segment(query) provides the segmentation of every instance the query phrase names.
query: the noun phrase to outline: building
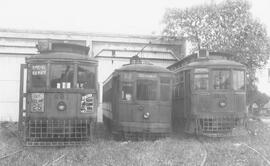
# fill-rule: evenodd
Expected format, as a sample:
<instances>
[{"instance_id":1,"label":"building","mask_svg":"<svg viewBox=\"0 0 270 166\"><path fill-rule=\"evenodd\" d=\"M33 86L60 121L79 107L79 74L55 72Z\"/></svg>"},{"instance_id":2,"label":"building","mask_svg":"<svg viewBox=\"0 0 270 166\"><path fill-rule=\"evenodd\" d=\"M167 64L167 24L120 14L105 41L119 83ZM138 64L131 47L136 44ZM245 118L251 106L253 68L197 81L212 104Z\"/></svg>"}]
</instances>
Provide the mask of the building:
<instances>
[{"instance_id":1,"label":"building","mask_svg":"<svg viewBox=\"0 0 270 166\"><path fill-rule=\"evenodd\" d=\"M104 80L111 74L113 70L125 64L129 63L129 58L137 54L142 58L151 63L165 67L166 67L185 55L186 51L185 40L172 41L163 39L162 37L156 36L121 35L89 33L71 32L47 31L38 31L16 30L12 30L0 29L0 95L0 121L10 120L13 121L18 121L19 101L20 67L25 61L25 58L38 53L36 46L39 40L50 40L60 42L75 43L91 47L90 48L89 56L95 57L99 60L98 75L99 86L101 87Z\"/></svg>"}]
</instances>

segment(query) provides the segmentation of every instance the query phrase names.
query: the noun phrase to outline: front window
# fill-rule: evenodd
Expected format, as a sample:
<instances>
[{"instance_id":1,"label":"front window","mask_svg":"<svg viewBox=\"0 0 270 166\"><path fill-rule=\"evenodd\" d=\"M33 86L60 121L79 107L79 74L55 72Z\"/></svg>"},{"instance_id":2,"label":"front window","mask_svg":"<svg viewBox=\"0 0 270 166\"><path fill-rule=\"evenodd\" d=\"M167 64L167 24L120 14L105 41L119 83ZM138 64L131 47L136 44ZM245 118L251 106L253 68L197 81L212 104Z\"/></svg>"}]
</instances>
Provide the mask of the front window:
<instances>
[{"instance_id":1,"label":"front window","mask_svg":"<svg viewBox=\"0 0 270 166\"><path fill-rule=\"evenodd\" d=\"M245 82L244 82L245 80L244 75L244 71L242 70L233 70L233 89L236 90L245 90Z\"/></svg>"},{"instance_id":2,"label":"front window","mask_svg":"<svg viewBox=\"0 0 270 166\"><path fill-rule=\"evenodd\" d=\"M96 85L95 84L96 77L95 72L95 67L91 66L87 66L79 65L78 67L77 84L77 88L92 89L94 89Z\"/></svg>"},{"instance_id":3,"label":"front window","mask_svg":"<svg viewBox=\"0 0 270 166\"><path fill-rule=\"evenodd\" d=\"M171 97L170 82L170 78L166 77L160 77L160 99L163 101L169 101Z\"/></svg>"},{"instance_id":4,"label":"front window","mask_svg":"<svg viewBox=\"0 0 270 166\"><path fill-rule=\"evenodd\" d=\"M51 88L71 88L73 87L74 71L74 66L69 64L52 64L51 67L51 77L50 82Z\"/></svg>"},{"instance_id":5,"label":"front window","mask_svg":"<svg viewBox=\"0 0 270 166\"><path fill-rule=\"evenodd\" d=\"M184 80L184 74L182 70L181 72L177 73L176 76L176 84L180 82L183 82Z\"/></svg>"},{"instance_id":6,"label":"front window","mask_svg":"<svg viewBox=\"0 0 270 166\"><path fill-rule=\"evenodd\" d=\"M194 89L197 90L208 90L208 83L209 85L208 79L209 81L208 76L209 78L208 73L208 69L206 68L198 68L194 70Z\"/></svg>"},{"instance_id":7,"label":"front window","mask_svg":"<svg viewBox=\"0 0 270 166\"><path fill-rule=\"evenodd\" d=\"M122 72L121 75L121 80L126 81L132 81L132 75L134 75L130 72Z\"/></svg>"},{"instance_id":8,"label":"front window","mask_svg":"<svg viewBox=\"0 0 270 166\"><path fill-rule=\"evenodd\" d=\"M214 69L213 72L213 88L217 90L222 90L229 89L230 87L230 70L224 69Z\"/></svg>"},{"instance_id":9,"label":"front window","mask_svg":"<svg viewBox=\"0 0 270 166\"><path fill-rule=\"evenodd\" d=\"M144 79L138 79L137 82L137 99L140 100L156 100L157 98L157 82L156 80Z\"/></svg>"},{"instance_id":10,"label":"front window","mask_svg":"<svg viewBox=\"0 0 270 166\"><path fill-rule=\"evenodd\" d=\"M133 88L132 83L123 82L122 84L121 99L127 101L131 101L132 99L132 94Z\"/></svg>"},{"instance_id":11,"label":"front window","mask_svg":"<svg viewBox=\"0 0 270 166\"><path fill-rule=\"evenodd\" d=\"M34 88L42 88L46 87L46 76L47 68L46 64L34 64L32 65L31 66L31 86Z\"/></svg>"}]
</instances>

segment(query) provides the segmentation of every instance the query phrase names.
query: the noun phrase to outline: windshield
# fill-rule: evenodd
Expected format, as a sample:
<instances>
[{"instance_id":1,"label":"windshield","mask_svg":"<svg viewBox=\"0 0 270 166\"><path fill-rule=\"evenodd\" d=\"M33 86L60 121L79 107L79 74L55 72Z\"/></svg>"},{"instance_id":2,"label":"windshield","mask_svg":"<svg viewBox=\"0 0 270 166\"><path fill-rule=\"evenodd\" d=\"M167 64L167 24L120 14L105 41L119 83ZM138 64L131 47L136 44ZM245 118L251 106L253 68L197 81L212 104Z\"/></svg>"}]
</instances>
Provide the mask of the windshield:
<instances>
[{"instance_id":1,"label":"windshield","mask_svg":"<svg viewBox=\"0 0 270 166\"><path fill-rule=\"evenodd\" d=\"M78 68L77 82L77 86L78 88L89 89L95 89L95 82L96 78L95 71L95 67L93 66L89 66L79 65Z\"/></svg>"},{"instance_id":2,"label":"windshield","mask_svg":"<svg viewBox=\"0 0 270 166\"><path fill-rule=\"evenodd\" d=\"M194 89L197 90L207 90L208 88L208 74L195 74L194 79L195 84L194 85Z\"/></svg>"},{"instance_id":3,"label":"windshield","mask_svg":"<svg viewBox=\"0 0 270 166\"><path fill-rule=\"evenodd\" d=\"M209 85L208 79L209 81L208 77L209 77L208 73L208 69L206 68L196 68L198 69L194 69L194 89L197 90L208 90L208 83Z\"/></svg>"},{"instance_id":4,"label":"windshield","mask_svg":"<svg viewBox=\"0 0 270 166\"><path fill-rule=\"evenodd\" d=\"M230 70L228 69L214 69L213 72L213 88L217 90L222 90L229 89L230 87Z\"/></svg>"},{"instance_id":5,"label":"windshield","mask_svg":"<svg viewBox=\"0 0 270 166\"><path fill-rule=\"evenodd\" d=\"M51 67L51 75L50 82L51 88L61 88L59 89L66 88L71 88L73 87L74 73L74 66L69 64L52 64Z\"/></svg>"},{"instance_id":6,"label":"windshield","mask_svg":"<svg viewBox=\"0 0 270 166\"><path fill-rule=\"evenodd\" d=\"M128 82L122 82L122 88L121 95L121 99L127 101L131 101L132 99L132 95L133 87L132 83Z\"/></svg>"},{"instance_id":7,"label":"windshield","mask_svg":"<svg viewBox=\"0 0 270 166\"><path fill-rule=\"evenodd\" d=\"M245 90L245 80L244 71L242 70L233 70L233 89L236 90Z\"/></svg>"},{"instance_id":8,"label":"windshield","mask_svg":"<svg viewBox=\"0 0 270 166\"><path fill-rule=\"evenodd\" d=\"M46 76L47 68L46 64L35 64L31 66L31 86L34 88L41 88L46 87Z\"/></svg>"},{"instance_id":9,"label":"windshield","mask_svg":"<svg viewBox=\"0 0 270 166\"><path fill-rule=\"evenodd\" d=\"M137 99L140 100L156 100L157 98L157 82L156 80L144 79L138 79L137 82Z\"/></svg>"}]
</instances>

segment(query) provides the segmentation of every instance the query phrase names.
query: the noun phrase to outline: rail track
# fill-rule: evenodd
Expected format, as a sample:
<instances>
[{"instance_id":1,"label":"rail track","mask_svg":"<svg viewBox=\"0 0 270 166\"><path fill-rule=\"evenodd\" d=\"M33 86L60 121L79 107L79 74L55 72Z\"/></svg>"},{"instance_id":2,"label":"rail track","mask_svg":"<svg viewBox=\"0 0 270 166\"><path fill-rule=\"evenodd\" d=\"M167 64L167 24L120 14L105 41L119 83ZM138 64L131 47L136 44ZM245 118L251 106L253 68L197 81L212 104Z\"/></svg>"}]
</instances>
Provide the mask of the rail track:
<instances>
[{"instance_id":1,"label":"rail track","mask_svg":"<svg viewBox=\"0 0 270 166\"><path fill-rule=\"evenodd\" d=\"M207 139L201 136L196 136L196 140L200 143L201 147L202 148L204 152L202 162L201 160L200 166L205 166L206 165L207 157L208 159L208 154L207 149L205 145L205 139Z\"/></svg>"},{"instance_id":2,"label":"rail track","mask_svg":"<svg viewBox=\"0 0 270 166\"><path fill-rule=\"evenodd\" d=\"M18 154L19 153L23 152L23 148L19 142L18 134L16 133L16 129L12 128L15 126L11 126L11 124L7 122L0 122L0 129L1 135L7 137L3 139L6 141L2 142L1 141L0 150L0 162L6 159L14 156ZM9 142L8 142L10 138L18 140L15 144L9 144Z\"/></svg>"},{"instance_id":3,"label":"rail track","mask_svg":"<svg viewBox=\"0 0 270 166\"><path fill-rule=\"evenodd\" d=\"M210 138L206 136L198 136L182 134L177 135L173 134L172 137L178 139L179 141L187 139L191 140L191 142L195 143L196 147L201 149L199 155L196 159L198 165L203 166L210 165L216 162L215 156L222 160L226 158L228 160L227 163L235 163L240 159L241 153L238 158L239 152L243 151L249 155L252 154L258 156L258 159L263 160L265 165L270 165L269 155L268 157L265 153L261 153L265 151L257 148L259 147L254 146L250 143L241 139L233 139L233 141L227 140L223 138ZM20 158L25 155L29 148L24 149L20 143L18 137L16 125L10 123L6 123L0 122L0 165L5 165L10 164L16 157ZM82 161L76 161L76 157L70 155L70 149L66 149L69 151L59 151L59 153L53 155L41 160L39 164L43 166L60 165L71 165ZM95 131L95 139L102 139L110 141L113 137L106 137L106 130L103 125L97 124ZM223 144L223 140L229 147L228 149L233 151L231 154L237 155L236 157L230 158L227 156L223 156L223 154L226 150L222 152L218 151L226 146L219 147L217 152L212 149L218 146ZM135 141L141 141L150 140L146 135L146 139L142 140L138 140L136 136L134 140L132 135L126 135L124 139ZM245 164L253 161L246 158ZM212 146L212 141L216 146ZM241 143L235 143L235 141L239 142ZM234 150L238 148L238 151ZM236 148L232 147L235 146Z\"/></svg>"},{"instance_id":4,"label":"rail track","mask_svg":"<svg viewBox=\"0 0 270 166\"><path fill-rule=\"evenodd\" d=\"M50 166L63 165L62 161L63 163L63 158L64 160L67 154L63 154L59 156L55 159L51 160L50 160L43 164L42 166Z\"/></svg>"}]
</instances>

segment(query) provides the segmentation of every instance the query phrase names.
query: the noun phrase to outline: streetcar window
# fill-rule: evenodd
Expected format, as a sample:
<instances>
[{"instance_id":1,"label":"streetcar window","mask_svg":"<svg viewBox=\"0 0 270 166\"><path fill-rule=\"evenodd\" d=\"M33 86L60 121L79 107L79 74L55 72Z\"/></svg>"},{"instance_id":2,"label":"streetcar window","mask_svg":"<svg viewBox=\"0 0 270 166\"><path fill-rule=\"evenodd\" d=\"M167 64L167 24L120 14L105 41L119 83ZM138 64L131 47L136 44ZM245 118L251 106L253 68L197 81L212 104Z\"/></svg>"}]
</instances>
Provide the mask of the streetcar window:
<instances>
[{"instance_id":1,"label":"streetcar window","mask_svg":"<svg viewBox=\"0 0 270 166\"><path fill-rule=\"evenodd\" d=\"M177 87L173 87L173 97L175 97L175 99L178 95L178 88Z\"/></svg>"},{"instance_id":2,"label":"streetcar window","mask_svg":"<svg viewBox=\"0 0 270 166\"><path fill-rule=\"evenodd\" d=\"M244 79L245 81L244 75L244 71L242 70L233 70L233 89L236 90L245 90L245 86Z\"/></svg>"},{"instance_id":3,"label":"streetcar window","mask_svg":"<svg viewBox=\"0 0 270 166\"><path fill-rule=\"evenodd\" d=\"M166 77L160 77L160 99L163 101L169 101L171 97L170 94L171 94L170 91L171 93L170 86L170 78Z\"/></svg>"},{"instance_id":4,"label":"streetcar window","mask_svg":"<svg viewBox=\"0 0 270 166\"><path fill-rule=\"evenodd\" d=\"M137 82L137 99L140 100L156 100L157 98L157 82L156 80L142 79L138 79Z\"/></svg>"},{"instance_id":5,"label":"streetcar window","mask_svg":"<svg viewBox=\"0 0 270 166\"><path fill-rule=\"evenodd\" d=\"M51 77L50 82L51 88L72 88L73 86L74 69L73 65L65 64L52 64L51 67Z\"/></svg>"},{"instance_id":6,"label":"streetcar window","mask_svg":"<svg viewBox=\"0 0 270 166\"><path fill-rule=\"evenodd\" d=\"M79 67L78 65L77 82L77 88L92 89L94 89L96 85L95 84L96 77L95 72L95 67L91 66L86 66L80 65Z\"/></svg>"},{"instance_id":7,"label":"streetcar window","mask_svg":"<svg viewBox=\"0 0 270 166\"><path fill-rule=\"evenodd\" d=\"M46 75L47 69L46 64L36 64L31 66L31 86L34 88L41 88L46 87Z\"/></svg>"},{"instance_id":8,"label":"streetcar window","mask_svg":"<svg viewBox=\"0 0 270 166\"><path fill-rule=\"evenodd\" d=\"M122 84L121 99L127 101L131 101L132 99L132 92L133 88L132 83L123 82Z\"/></svg>"},{"instance_id":9,"label":"streetcar window","mask_svg":"<svg viewBox=\"0 0 270 166\"><path fill-rule=\"evenodd\" d=\"M179 74L179 80L180 82L184 82L184 72L182 70Z\"/></svg>"},{"instance_id":10,"label":"streetcar window","mask_svg":"<svg viewBox=\"0 0 270 166\"><path fill-rule=\"evenodd\" d=\"M180 82L184 82L184 72L182 71L176 74L176 78L175 83L178 84Z\"/></svg>"},{"instance_id":11,"label":"streetcar window","mask_svg":"<svg viewBox=\"0 0 270 166\"><path fill-rule=\"evenodd\" d=\"M214 69L213 72L213 88L217 90L228 89L230 88L230 70L222 69Z\"/></svg>"},{"instance_id":12,"label":"streetcar window","mask_svg":"<svg viewBox=\"0 0 270 166\"><path fill-rule=\"evenodd\" d=\"M181 70L181 72L176 74L176 83L183 82L184 80L184 74Z\"/></svg>"},{"instance_id":13,"label":"streetcar window","mask_svg":"<svg viewBox=\"0 0 270 166\"><path fill-rule=\"evenodd\" d=\"M204 74L200 73L201 74L194 74L194 89L197 90L207 90L208 88L208 74Z\"/></svg>"},{"instance_id":14,"label":"streetcar window","mask_svg":"<svg viewBox=\"0 0 270 166\"><path fill-rule=\"evenodd\" d=\"M182 98L184 95L184 80L185 82L184 77L184 71L182 71L177 74L177 79L174 90L174 97L176 98L180 98L178 97Z\"/></svg>"}]
</instances>

